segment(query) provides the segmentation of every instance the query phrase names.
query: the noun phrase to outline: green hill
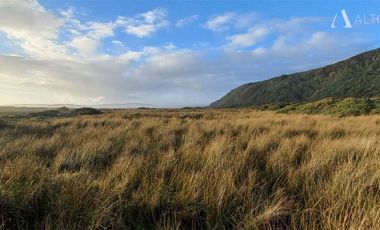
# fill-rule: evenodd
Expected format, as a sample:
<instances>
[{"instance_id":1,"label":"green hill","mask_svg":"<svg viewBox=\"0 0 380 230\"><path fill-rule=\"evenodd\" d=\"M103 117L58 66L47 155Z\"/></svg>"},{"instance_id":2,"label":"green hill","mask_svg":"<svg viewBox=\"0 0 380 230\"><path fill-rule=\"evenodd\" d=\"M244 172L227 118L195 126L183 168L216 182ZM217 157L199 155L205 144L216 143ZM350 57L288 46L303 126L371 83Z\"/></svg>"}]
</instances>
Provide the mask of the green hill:
<instances>
[{"instance_id":1,"label":"green hill","mask_svg":"<svg viewBox=\"0 0 380 230\"><path fill-rule=\"evenodd\" d=\"M236 107L253 106L267 104L284 104L315 101L329 97L336 97L340 98L351 97L357 98L364 97L373 97L380 96L380 49L376 49L353 57L348 59L325 67L303 72L285 75L260 82L245 84L236 88L220 99L210 104L211 108Z\"/></svg>"}]
</instances>

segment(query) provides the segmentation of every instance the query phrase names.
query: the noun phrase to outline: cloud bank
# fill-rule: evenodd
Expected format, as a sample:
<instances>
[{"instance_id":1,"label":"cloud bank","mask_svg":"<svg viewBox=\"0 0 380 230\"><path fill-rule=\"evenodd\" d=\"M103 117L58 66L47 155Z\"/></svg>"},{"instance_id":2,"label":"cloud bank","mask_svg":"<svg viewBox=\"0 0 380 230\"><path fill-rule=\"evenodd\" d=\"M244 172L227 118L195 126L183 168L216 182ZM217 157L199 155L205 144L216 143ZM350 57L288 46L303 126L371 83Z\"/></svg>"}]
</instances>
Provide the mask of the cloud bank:
<instances>
[{"instance_id":1,"label":"cloud bank","mask_svg":"<svg viewBox=\"0 0 380 230\"><path fill-rule=\"evenodd\" d=\"M335 33L321 31L317 29L321 19L313 18L295 18L260 20L256 12L237 13L229 12L209 17L207 21L201 22L199 15L191 15L170 23L169 12L163 8L157 8L134 15L117 15L112 21L82 21L77 18L75 9L71 8L63 11L53 12L34 0L0 2L0 28L1 38L15 48L0 53L0 104L53 103L93 104L98 103L144 103L163 106L206 105L240 84L264 79L274 76L319 66L344 58L364 50L367 46ZM177 47L169 41L160 46L144 46L138 49L129 46L125 42L114 39L120 31L126 35L141 39L158 36L162 29L183 27L191 23L199 23L199 30L222 34L226 39L222 46L209 45L201 49L189 47ZM116 54L110 54L100 48L110 39Z\"/></svg>"}]
</instances>

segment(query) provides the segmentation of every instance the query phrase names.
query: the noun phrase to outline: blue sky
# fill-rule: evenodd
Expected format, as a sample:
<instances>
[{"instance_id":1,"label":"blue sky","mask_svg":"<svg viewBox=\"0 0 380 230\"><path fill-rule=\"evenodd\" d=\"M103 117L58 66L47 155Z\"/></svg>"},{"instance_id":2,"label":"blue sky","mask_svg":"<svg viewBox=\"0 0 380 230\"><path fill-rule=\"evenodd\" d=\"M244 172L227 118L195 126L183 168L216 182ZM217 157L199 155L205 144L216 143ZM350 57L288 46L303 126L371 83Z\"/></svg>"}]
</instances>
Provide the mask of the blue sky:
<instances>
[{"instance_id":1,"label":"blue sky","mask_svg":"<svg viewBox=\"0 0 380 230\"><path fill-rule=\"evenodd\" d=\"M165 107L192 105L206 105L222 96L233 88L245 83L259 81L283 74L306 70L335 62L367 50L378 48L380 44L380 2L372 1L226 1L136 1L79 0L74 1L32 0L2 0L0 4L0 104L89 104L134 103ZM342 10L346 13L351 24L350 28L344 28L347 24L343 17ZM330 28L335 17L335 28Z\"/></svg>"}]
</instances>

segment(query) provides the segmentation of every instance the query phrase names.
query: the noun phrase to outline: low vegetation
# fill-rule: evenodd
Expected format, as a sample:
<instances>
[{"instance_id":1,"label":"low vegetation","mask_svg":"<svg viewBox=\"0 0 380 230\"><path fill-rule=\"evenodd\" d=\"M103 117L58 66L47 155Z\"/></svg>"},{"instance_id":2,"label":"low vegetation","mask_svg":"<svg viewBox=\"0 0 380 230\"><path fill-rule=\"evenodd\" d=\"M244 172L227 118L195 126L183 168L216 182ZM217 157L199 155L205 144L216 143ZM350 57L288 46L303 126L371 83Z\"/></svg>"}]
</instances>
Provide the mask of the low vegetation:
<instances>
[{"instance_id":1,"label":"low vegetation","mask_svg":"<svg viewBox=\"0 0 380 230\"><path fill-rule=\"evenodd\" d=\"M83 116L37 120L0 120L0 228L11 229L221 229L380 229L380 117L375 115L342 118L329 116L292 114L281 114L271 111L255 111L250 109L230 110L153 110L146 109L118 111L91 116Z\"/></svg>"},{"instance_id":2,"label":"low vegetation","mask_svg":"<svg viewBox=\"0 0 380 230\"><path fill-rule=\"evenodd\" d=\"M380 113L380 98L328 98L319 101L301 104L294 104L288 105L282 108L278 109L279 112L286 113L293 113L316 114L334 115L341 116L353 116L371 114L376 114Z\"/></svg>"},{"instance_id":3,"label":"low vegetation","mask_svg":"<svg viewBox=\"0 0 380 230\"><path fill-rule=\"evenodd\" d=\"M30 119L47 119L57 117L74 117L80 115L95 115L102 114L102 111L94 108L85 107L81 108L71 108L63 107L55 109L48 108L18 107L0 107L0 118L4 118L23 119L27 118Z\"/></svg>"}]
</instances>

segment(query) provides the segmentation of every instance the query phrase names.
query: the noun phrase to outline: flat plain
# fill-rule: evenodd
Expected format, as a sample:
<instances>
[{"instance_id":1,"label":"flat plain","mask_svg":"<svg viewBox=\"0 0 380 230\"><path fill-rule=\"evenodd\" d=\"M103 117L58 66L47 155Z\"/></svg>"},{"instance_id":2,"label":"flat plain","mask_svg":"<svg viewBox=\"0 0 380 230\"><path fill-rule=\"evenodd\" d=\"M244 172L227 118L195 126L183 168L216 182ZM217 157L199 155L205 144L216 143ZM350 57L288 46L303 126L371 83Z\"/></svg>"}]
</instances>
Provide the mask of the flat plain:
<instances>
[{"instance_id":1,"label":"flat plain","mask_svg":"<svg viewBox=\"0 0 380 230\"><path fill-rule=\"evenodd\" d=\"M271 111L256 111L252 109L182 109L174 110L154 109L111 110L101 115L40 119L0 119L0 228L9 229L25 228L34 229L233 229L380 229L380 115L350 117L339 117L318 115L282 114Z\"/></svg>"}]
</instances>

